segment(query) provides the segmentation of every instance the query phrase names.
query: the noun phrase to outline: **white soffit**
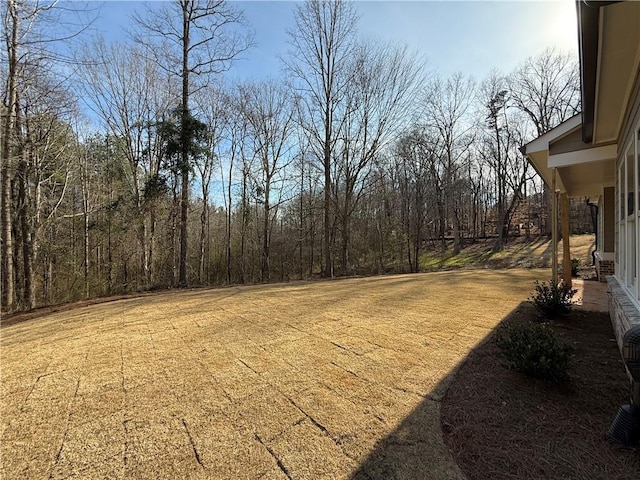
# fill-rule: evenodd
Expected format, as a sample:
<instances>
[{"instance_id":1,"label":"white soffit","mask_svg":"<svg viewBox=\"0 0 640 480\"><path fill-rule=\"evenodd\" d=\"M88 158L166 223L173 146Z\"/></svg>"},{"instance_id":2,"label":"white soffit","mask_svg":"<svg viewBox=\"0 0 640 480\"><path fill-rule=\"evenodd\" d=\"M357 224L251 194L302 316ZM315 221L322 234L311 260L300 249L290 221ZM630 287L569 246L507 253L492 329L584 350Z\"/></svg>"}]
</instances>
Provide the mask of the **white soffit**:
<instances>
[{"instance_id":1,"label":"white soffit","mask_svg":"<svg viewBox=\"0 0 640 480\"><path fill-rule=\"evenodd\" d=\"M601 8L598 53L598 65L594 120L593 143L598 144L616 142L620 131L635 79L638 73L640 58L640 2L634 1L627 1Z\"/></svg>"},{"instance_id":2,"label":"white soffit","mask_svg":"<svg viewBox=\"0 0 640 480\"><path fill-rule=\"evenodd\" d=\"M568 195L573 197L580 196L597 196L602 194L604 188L614 186L615 177L615 160L609 160L607 161L594 162L589 165L575 165L563 167L557 169L558 175Z\"/></svg>"}]
</instances>

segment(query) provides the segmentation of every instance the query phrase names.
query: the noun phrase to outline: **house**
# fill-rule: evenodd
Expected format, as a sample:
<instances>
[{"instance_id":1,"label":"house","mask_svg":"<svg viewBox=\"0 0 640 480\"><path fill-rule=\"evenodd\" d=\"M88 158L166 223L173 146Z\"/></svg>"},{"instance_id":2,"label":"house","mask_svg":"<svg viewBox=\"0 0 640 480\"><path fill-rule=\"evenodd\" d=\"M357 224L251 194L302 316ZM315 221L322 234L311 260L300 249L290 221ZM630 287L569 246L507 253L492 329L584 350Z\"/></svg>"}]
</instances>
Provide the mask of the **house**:
<instances>
[{"instance_id":1,"label":"house","mask_svg":"<svg viewBox=\"0 0 640 480\"><path fill-rule=\"evenodd\" d=\"M590 196L590 201L597 204L599 212L595 258L599 280L608 282L609 294L609 310L619 346L625 357L624 336L635 326L640 339L640 282L637 275L640 270L640 207L639 203L640 179L640 1L601 1L583 0L577 2L582 105L582 112L524 146L522 150L546 183L556 192L552 218L557 218L558 203L566 208L567 197ZM640 379L636 378L633 384L640 397ZM640 367L640 344L636 351L636 362ZM627 361L627 370L633 382L633 370ZM568 221L566 213L562 217L563 231ZM568 241L565 247L565 258L569 258ZM554 261L554 276L558 264ZM558 230L556 226L554 233L556 240Z\"/></svg>"}]
</instances>

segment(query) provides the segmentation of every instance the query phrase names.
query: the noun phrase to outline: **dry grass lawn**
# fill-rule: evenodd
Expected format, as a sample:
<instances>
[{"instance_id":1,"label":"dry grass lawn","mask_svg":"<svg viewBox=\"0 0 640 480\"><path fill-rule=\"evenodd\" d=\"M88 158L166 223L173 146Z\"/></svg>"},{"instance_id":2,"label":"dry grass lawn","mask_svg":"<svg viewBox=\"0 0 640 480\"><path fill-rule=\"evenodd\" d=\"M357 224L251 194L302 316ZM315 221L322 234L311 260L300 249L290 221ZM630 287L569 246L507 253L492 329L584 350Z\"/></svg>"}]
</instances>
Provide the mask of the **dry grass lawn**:
<instances>
[{"instance_id":1,"label":"dry grass lawn","mask_svg":"<svg viewBox=\"0 0 640 480\"><path fill-rule=\"evenodd\" d=\"M340 479L459 479L463 477L443 442L440 426L440 402L458 364L486 334L531 293L533 279L544 280L549 273L541 270L508 270L504 271L461 271L332 281L175 292L84 307L7 326L0 331L2 390L1 394L2 462L0 476L4 479L53 478L91 478Z\"/></svg>"}]
</instances>

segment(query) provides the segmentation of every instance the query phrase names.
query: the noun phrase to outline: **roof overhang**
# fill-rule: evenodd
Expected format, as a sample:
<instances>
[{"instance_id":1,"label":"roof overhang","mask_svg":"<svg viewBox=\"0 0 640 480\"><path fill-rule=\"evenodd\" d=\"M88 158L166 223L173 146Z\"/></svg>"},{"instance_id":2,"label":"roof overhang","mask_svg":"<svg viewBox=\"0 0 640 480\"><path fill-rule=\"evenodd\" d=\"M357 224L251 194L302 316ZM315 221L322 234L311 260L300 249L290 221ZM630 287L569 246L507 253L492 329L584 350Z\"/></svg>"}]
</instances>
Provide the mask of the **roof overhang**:
<instances>
[{"instance_id":1,"label":"roof overhang","mask_svg":"<svg viewBox=\"0 0 640 480\"><path fill-rule=\"evenodd\" d=\"M640 65L640 1L610 1L578 0L577 5L579 40L582 105L582 138L584 142L599 145L618 141Z\"/></svg>"},{"instance_id":2,"label":"roof overhang","mask_svg":"<svg viewBox=\"0 0 640 480\"><path fill-rule=\"evenodd\" d=\"M576 142L575 136L580 134L582 128L581 113L564 122L548 132L522 147L522 153L526 155L535 169L548 186L552 186L554 172L557 173L556 182L556 189L569 195L575 197L585 196L596 197L600 195L605 187L613 186L614 180L617 145L613 144L598 146L580 141Z\"/></svg>"}]
</instances>

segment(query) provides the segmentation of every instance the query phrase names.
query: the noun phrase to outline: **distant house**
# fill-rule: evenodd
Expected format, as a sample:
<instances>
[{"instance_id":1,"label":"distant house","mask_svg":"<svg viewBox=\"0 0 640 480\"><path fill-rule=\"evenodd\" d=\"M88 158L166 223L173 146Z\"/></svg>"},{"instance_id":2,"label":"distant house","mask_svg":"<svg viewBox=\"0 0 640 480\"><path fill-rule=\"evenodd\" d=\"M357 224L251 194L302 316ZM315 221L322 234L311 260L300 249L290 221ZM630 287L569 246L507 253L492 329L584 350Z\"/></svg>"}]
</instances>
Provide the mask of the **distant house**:
<instances>
[{"instance_id":1,"label":"distant house","mask_svg":"<svg viewBox=\"0 0 640 480\"><path fill-rule=\"evenodd\" d=\"M640 1L614 1L577 1L581 79L582 113L571 118L523 147L523 151L546 183L556 191L562 205L569 197L588 196L599 208L596 251L595 256L599 279L609 283L609 308L619 345L624 334L629 328L640 323L640 283L637 278L640 267L640 207L639 203L640 175Z\"/></svg>"}]
</instances>

